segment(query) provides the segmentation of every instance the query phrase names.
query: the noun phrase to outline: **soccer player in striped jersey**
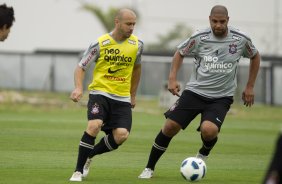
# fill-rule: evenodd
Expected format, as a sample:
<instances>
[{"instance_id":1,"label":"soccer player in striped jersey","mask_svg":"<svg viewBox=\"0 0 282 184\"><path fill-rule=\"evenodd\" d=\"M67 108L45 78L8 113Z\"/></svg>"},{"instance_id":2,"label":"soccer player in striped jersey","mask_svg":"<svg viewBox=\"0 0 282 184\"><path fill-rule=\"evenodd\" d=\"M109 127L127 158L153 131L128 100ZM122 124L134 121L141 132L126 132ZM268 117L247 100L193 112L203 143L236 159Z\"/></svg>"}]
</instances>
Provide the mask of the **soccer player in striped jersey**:
<instances>
[{"instance_id":1,"label":"soccer player in striped jersey","mask_svg":"<svg viewBox=\"0 0 282 184\"><path fill-rule=\"evenodd\" d=\"M169 77L168 90L174 95L180 96L179 100L165 113L166 121L163 127L156 137L150 153L146 167L138 178L151 178L155 169L155 165L166 150L172 138L182 129L184 130L197 115L201 114L200 124L198 130L201 134L202 146L196 155L198 157L206 160L210 152L218 140L218 134L227 112L233 102L233 98L237 84L237 72L239 60L242 56L250 59L249 77L246 83L246 86L242 94L242 100L247 107L251 107L254 103L254 86L260 64L260 57L259 53L248 36L244 33L232 27L228 26L229 17L227 8L220 5L216 5L211 10L209 18L210 23L210 27L206 29L198 31L178 46L178 50L176 51L172 61ZM177 80L177 74L185 56L193 56L195 59L192 74L181 96L179 94L180 89Z\"/></svg>"},{"instance_id":2,"label":"soccer player in striped jersey","mask_svg":"<svg viewBox=\"0 0 282 184\"><path fill-rule=\"evenodd\" d=\"M98 155L115 150L128 138L132 124L132 109L136 103L135 99L141 74L141 55L143 51L143 42L138 39L138 37L132 34L136 23L136 15L131 9L120 9L115 17L115 29L110 33L105 34L98 38L98 41L92 44L85 52L83 57L75 70L75 87L70 97L75 103L81 99L83 92L83 81L86 69L94 62L95 66L93 72L93 79L91 83L88 87L89 91L88 110L88 124L85 132L84 132L80 141L77 163L75 170L69 181L82 181L82 178L87 176L92 157ZM101 129L106 134L94 147L95 139Z\"/></svg>"},{"instance_id":3,"label":"soccer player in striped jersey","mask_svg":"<svg viewBox=\"0 0 282 184\"><path fill-rule=\"evenodd\" d=\"M12 28L13 23L15 20L13 7L7 7L7 5L6 4L2 4L1 6L0 4L0 41L5 41L7 38L10 32L11 26Z\"/></svg>"}]
</instances>

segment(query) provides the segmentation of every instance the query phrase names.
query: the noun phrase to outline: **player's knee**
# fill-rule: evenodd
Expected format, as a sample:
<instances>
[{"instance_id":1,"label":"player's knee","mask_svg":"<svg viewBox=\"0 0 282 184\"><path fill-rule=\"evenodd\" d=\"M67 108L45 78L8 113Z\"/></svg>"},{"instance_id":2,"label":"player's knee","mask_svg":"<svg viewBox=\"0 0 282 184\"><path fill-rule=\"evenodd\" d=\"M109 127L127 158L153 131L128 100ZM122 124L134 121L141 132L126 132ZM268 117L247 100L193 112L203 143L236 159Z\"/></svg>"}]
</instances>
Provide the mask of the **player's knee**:
<instances>
[{"instance_id":1,"label":"player's knee","mask_svg":"<svg viewBox=\"0 0 282 184\"><path fill-rule=\"evenodd\" d=\"M116 144L120 145L124 142L126 141L129 136L129 133L127 129L123 128L118 128L113 131L114 139L116 143Z\"/></svg>"},{"instance_id":2,"label":"player's knee","mask_svg":"<svg viewBox=\"0 0 282 184\"><path fill-rule=\"evenodd\" d=\"M215 124L209 121L204 121L201 125L201 129L200 127L201 133L204 139L208 141L209 140L211 140L215 138L216 137L217 137L219 129Z\"/></svg>"},{"instance_id":3,"label":"player's knee","mask_svg":"<svg viewBox=\"0 0 282 184\"><path fill-rule=\"evenodd\" d=\"M177 123L173 121L168 119L164 126L162 130L163 134L169 137L173 137L174 136L178 133L181 128L181 126Z\"/></svg>"},{"instance_id":4,"label":"player's knee","mask_svg":"<svg viewBox=\"0 0 282 184\"><path fill-rule=\"evenodd\" d=\"M101 129L103 123L102 120L90 120L88 123L88 125L86 131L89 135L96 136L97 136L97 135Z\"/></svg>"}]
</instances>

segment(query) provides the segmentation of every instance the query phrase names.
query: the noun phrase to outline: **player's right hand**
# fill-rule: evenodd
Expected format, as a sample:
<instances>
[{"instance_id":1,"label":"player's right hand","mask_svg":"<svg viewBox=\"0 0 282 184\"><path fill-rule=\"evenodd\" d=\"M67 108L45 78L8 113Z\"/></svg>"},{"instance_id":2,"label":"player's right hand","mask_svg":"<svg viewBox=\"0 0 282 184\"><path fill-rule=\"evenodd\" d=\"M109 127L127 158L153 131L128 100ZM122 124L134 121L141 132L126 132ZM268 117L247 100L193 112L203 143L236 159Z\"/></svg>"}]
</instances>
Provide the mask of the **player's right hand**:
<instances>
[{"instance_id":1,"label":"player's right hand","mask_svg":"<svg viewBox=\"0 0 282 184\"><path fill-rule=\"evenodd\" d=\"M72 100L72 101L77 102L80 100L83 94L83 90L79 88L75 88L71 94L70 97Z\"/></svg>"},{"instance_id":2,"label":"player's right hand","mask_svg":"<svg viewBox=\"0 0 282 184\"><path fill-rule=\"evenodd\" d=\"M168 89L172 94L177 96L180 97L180 94L179 93L181 89L180 90L180 86L177 81L169 81L168 85Z\"/></svg>"}]
</instances>

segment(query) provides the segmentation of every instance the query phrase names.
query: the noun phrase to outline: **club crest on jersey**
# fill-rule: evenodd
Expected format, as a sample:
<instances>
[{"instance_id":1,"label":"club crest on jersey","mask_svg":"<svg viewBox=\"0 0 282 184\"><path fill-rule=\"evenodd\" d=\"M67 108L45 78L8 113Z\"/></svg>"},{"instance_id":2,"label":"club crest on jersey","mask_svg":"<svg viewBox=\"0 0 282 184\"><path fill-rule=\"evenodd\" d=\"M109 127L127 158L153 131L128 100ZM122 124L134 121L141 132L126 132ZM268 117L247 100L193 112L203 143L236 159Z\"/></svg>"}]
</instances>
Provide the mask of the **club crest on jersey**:
<instances>
[{"instance_id":1,"label":"club crest on jersey","mask_svg":"<svg viewBox=\"0 0 282 184\"><path fill-rule=\"evenodd\" d=\"M94 114L98 114L99 112L99 105L95 103L92 107L91 113Z\"/></svg>"},{"instance_id":2,"label":"club crest on jersey","mask_svg":"<svg viewBox=\"0 0 282 184\"><path fill-rule=\"evenodd\" d=\"M229 53L234 54L237 52L237 45L236 44L232 44L230 45L229 46Z\"/></svg>"}]
</instances>

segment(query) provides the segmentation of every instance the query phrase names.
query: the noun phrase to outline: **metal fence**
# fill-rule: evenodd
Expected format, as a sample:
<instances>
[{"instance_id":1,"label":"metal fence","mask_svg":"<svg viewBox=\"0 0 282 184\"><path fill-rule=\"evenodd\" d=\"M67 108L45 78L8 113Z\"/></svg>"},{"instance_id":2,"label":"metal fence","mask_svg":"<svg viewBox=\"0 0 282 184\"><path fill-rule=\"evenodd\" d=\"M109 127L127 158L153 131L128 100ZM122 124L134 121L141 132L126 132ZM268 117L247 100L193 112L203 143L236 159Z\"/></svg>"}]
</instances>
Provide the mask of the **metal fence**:
<instances>
[{"instance_id":1,"label":"metal fence","mask_svg":"<svg viewBox=\"0 0 282 184\"><path fill-rule=\"evenodd\" d=\"M21 53L0 53L0 89L31 90L62 92L68 92L72 91L74 86L73 77L74 70L80 58L79 54L57 53L35 53L31 54ZM142 75L138 92L139 95L154 96L159 96L163 91L169 73L172 56L156 56L144 55L142 58ZM282 62L273 62L270 60L263 60L261 66L255 86L256 102L275 105L282 105L282 87L279 82L282 78ZM235 97L235 101L241 100L241 94L246 84L248 77L249 63L249 59L241 59L238 71L238 86ZM183 65L179 72L178 79L182 82L183 86L188 80L192 70L193 58L185 58ZM91 80L92 71L91 69L86 72L86 78L84 82L85 90L87 85Z\"/></svg>"}]
</instances>

